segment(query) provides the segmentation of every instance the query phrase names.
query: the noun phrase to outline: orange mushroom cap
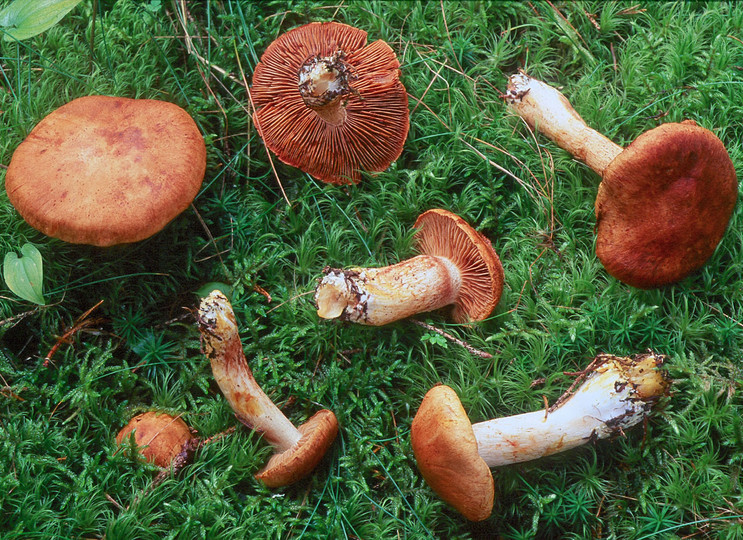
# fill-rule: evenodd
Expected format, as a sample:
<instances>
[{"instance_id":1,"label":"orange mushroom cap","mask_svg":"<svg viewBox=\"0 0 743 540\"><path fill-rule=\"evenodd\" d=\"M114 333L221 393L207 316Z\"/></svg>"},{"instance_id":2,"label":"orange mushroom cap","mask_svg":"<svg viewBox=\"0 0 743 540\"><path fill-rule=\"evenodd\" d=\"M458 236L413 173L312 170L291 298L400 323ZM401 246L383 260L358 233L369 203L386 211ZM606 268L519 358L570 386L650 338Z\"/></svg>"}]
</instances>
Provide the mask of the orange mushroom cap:
<instances>
[{"instance_id":1,"label":"orange mushroom cap","mask_svg":"<svg viewBox=\"0 0 743 540\"><path fill-rule=\"evenodd\" d=\"M629 285L646 289L677 282L702 266L715 250L725 231L737 199L738 185L734 166L723 144L713 133L691 121L664 124L641 135L618 155L605 170L595 204L597 223L596 254L609 273Z\"/></svg>"},{"instance_id":2,"label":"orange mushroom cap","mask_svg":"<svg viewBox=\"0 0 743 540\"><path fill-rule=\"evenodd\" d=\"M47 235L69 242L105 246L139 241L156 233L187 208L197 194L203 180L206 166L206 148L202 135L188 113L176 105L164 101L103 96L87 96L72 101L50 113L34 128L13 154L6 176L5 187L11 203L31 226Z\"/></svg>"},{"instance_id":3,"label":"orange mushroom cap","mask_svg":"<svg viewBox=\"0 0 743 540\"><path fill-rule=\"evenodd\" d=\"M269 488L285 486L301 479L309 474L317 465L333 442L338 432L338 422L334 413L326 408L314 414L309 420L297 428L302 435L298 443L287 450L272 456L264 469L255 475L256 479L260 480Z\"/></svg>"},{"instance_id":4,"label":"orange mushroom cap","mask_svg":"<svg viewBox=\"0 0 743 540\"><path fill-rule=\"evenodd\" d=\"M496 306L501 298L504 280L504 271L499 258L488 239L474 229L462 218L444 209L431 209L419 216L414 226L418 229L415 237L419 251L423 254L448 258L459 269L462 281L458 297L454 305L452 316L457 322L467 322L485 319Z\"/></svg>"},{"instance_id":5,"label":"orange mushroom cap","mask_svg":"<svg viewBox=\"0 0 743 540\"><path fill-rule=\"evenodd\" d=\"M414 418L411 428L411 443L418 467L427 483L444 500L469 520L480 521L488 518L492 511L495 493L493 476L486 462L479 456L477 441L469 419L455 391L446 385L437 385L427 392Z\"/></svg>"},{"instance_id":6,"label":"orange mushroom cap","mask_svg":"<svg viewBox=\"0 0 743 540\"><path fill-rule=\"evenodd\" d=\"M399 63L393 50L382 39L366 45L367 34L362 30L336 22L306 24L285 33L269 45L255 68L251 93L256 110L254 117L255 124L267 147L285 163L298 168L327 183L340 184L358 183L361 179L360 170L375 172L384 171L401 153L409 129L408 96L399 78ZM300 71L307 69L308 62L325 59L324 70L330 73L335 65L347 84L346 89L328 106L332 111L309 106L300 92Z\"/></svg>"},{"instance_id":7,"label":"orange mushroom cap","mask_svg":"<svg viewBox=\"0 0 743 540\"><path fill-rule=\"evenodd\" d=\"M133 417L125 427L120 430L116 437L116 441L120 446L133 430L136 444L143 447L140 452L147 460L160 467L168 467L173 459L181 453L187 445L194 437L188 425L179 417L174 417L166 413L148 412Z\"/></svg>"}]
</instances>

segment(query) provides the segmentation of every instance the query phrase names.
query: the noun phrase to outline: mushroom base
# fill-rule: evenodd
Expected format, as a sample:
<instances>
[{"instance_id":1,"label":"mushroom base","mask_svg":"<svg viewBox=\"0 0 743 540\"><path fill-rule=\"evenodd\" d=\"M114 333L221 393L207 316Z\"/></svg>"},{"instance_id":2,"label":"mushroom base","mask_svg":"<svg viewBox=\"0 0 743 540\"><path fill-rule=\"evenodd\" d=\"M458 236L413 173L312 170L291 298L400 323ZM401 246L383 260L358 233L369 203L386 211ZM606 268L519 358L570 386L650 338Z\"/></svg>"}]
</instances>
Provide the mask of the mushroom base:
<instances>
[{"instance_id":1,"label":"mushroom base","mask_svg":"<svg viewBox=\"0 0 743 540\"><path fill-rule=\"evenodd\" d=\"M329 57L313 56L303 63L298 72L298 89L307 107L315 111L323 120L333 125L340 125L346 120L346 114L343 96L355 92L349 82L355 78L350 68L343 60L344 55L341 50Z\"/></svg>"}]
</instances>

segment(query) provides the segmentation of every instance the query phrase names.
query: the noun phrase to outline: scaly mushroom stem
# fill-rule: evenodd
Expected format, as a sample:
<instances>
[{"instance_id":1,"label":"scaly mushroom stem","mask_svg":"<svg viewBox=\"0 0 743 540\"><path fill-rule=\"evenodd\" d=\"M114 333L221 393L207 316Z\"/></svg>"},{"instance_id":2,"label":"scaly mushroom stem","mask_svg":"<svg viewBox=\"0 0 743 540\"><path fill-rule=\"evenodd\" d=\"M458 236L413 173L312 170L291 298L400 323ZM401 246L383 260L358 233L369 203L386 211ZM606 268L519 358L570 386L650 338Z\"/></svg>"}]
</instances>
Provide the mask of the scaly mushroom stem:
<instances>
[{"instance_id":1,"label":"scaly mushroom stem","mask_svg":"<svg viewBox=\"0 0 743 540\"><path fill-rule=\"evenodd\" d=\"M257 383L247 363L239 336L237 324L231 307L223 295L213 293L202 301L199 311L199 322L205 354L209 359L216 382L238 418L243 424L263 434L264 438L279 452L283 452L295 445L301 439L301 433L271 400Z\"/></svg>"},{"instance_id":2,"label":"scaly mushroom stem","mask_svg":"<svg viewBox=\"0 0 743 540\"><path fill-rule=\"evenodd\" d=\"M599 358L601 364L588 374L582 385L567 399L550 410L543 410L490 420L472 425L478 447L478 452L489 467L494 467L531 460L568 450L592 440L607 438L642 421L653 403L666 392L668 382L663 373L657 369L662 363L664 357L653 354L646 354L631 358L604 355Z\"/></svg>"},{"instance_id":3,"label":"scaly mushroom stem","mask_svg":"<svg viewBox=\"0 0 743 540\"><path fill-rule=\"evenodd\" d=\"M624 149L600 133L589 127L561 92L545 83L520 72L511 76L507 87L506 100L512 109L533 128L545 134L558 145L585 163L602 177L605 169Z\"/></svg>"},{"instance_id":4,"label":"scaly mushroom stem","mask_svg":"<svg viewBox=\"0 0 743 540\"><path fill-rule=\"evenodd\" d=\"M460 270L446 257L420 255L396 264L381 268L354 268L346 270L326 268L324 277L316 288L315 299L320 317L328 319L337 318L367 325L383 325L417 313L435 310L453 303L457 299L462 281Z\"/></svg>"}]
</instances>

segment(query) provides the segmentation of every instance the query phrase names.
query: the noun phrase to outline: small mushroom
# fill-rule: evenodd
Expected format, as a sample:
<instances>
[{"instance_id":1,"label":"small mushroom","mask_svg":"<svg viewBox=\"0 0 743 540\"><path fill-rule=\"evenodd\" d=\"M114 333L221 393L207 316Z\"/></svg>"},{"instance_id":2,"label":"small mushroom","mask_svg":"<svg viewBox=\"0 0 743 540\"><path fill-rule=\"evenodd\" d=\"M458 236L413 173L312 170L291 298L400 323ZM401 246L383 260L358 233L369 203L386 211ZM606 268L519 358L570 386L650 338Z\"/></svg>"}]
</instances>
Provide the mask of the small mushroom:
<instances>
[{"instance_id":1,"label":"small mushroom","mask_svg":"<svg viewBox=\"0 0 743 540\"><path fill-rule=\"evenodd\" d=\"M734 166L722 142L710 131L690 121L663 124L641 135L624 149L589 127L558 90L521 72L510 77L506 99L512 109L532 127L539 130L602 176L595 204L596 224L596 253L609 274L630 285L644 289L654 288L677 282L700 268L712 254L723 236L737 200L738 185Z\"/></svg>"},{"instance_id":2,"label":"small mushroom","mask_svg":"<svg viewBox=\"0 0 743 540\"><path fill-rule=\"evenodd\" d=\"M658 398L667 392L668 382L664 371L659 370L665 357L651 353L628 357L600 355L584 373L585 379L577 390L548 409L471 424L454 390L444 385L435 386L426 394L412 423L411 442L417 464L425 480L441 497L469 520L478 521L486 519L492 511L494 496L494 484L489 468L531 460L565 451L588 442L613 436L642 421Z\"/></svg>"},{"instance_id":3,"label":"small mushroom","mask_svg":"<svg viewBox=\"0 0 743 540\"><path fill-rule=\"evenodd\" d=\"M11 203L31 226L45 234L72 243L106 246L136 242L152 236L188 207L200 189L206 168L206 147L199 129L186 111L174 104L158 100L122 98L96 95L78 98L55 110L41 120L14 152L6 174L5 187Z\"/></svg>"},{"instance_id":4,"label":"small mushroom","mask_svg":"<svg viewBox=\"0 0 743 540\"><path fill-rule=\"evenodd\" d=\"M275 452L264 469L254 476L268 487L278 487L290 484L306 476L316 466L336 437L339 423L331 410L322 410L314 414L308 421L297 428L292 423L271 400L258 385L246 360L238 332L235 316L228 299L219 291L215 290L202 300L199 308L198 321L204 351L209 360L216 381L240 422L261 434L266 441L273 446Z\"/></svg>"},{"instance_id":5,"label":"small mushroom","mask_svg":"<svg viewBox=\"0 0 743 540\"><path fill-rule=\"evenodd\" d=\"M175 417L165 413L148 412L134 416L126 426L119 431L116 437L117 444L123 445L133 431L136 444L141 447L140 452L145 459L160 467L169 467L173 461L181 455L185 455L191 452L197 440L189 427L180 416Z\"/></svg>"},{"instance_id":6,"label":"small mushroom","mask_svg":"<svg viewBox=\"0 0 743 540\"><path fill-rule=\"evenodd\" d=\"M504 278L502 265L489 240L475 230L460 217L444 209L432 209L420 215L414 225L418 230L415 237L420 255L391 266L380 268L352 268L347 270L327 268L316 289L315 296L319 317L329 319L337 318L366 325L383 325L419 313L454 304L452 316L458 323L485 319L496 306L501 296Z\"/></svg>"},{"instance_id":7,"label":"small mushroom","mask_svg":"<svg viewBox=\"0 0 743 540\"><path fill-rule=\"evenodd\" d=\"M267 47L254 71L251 93L256 110L254 122L267 147L285 163L298 168L327 183L340 184L358 183L361 179L360 171L378 172L386 169L401 153L409 129L408 96L399 78L399 63L392 48L380 39L366 45L367 35L363 30L335 22L305 24L283 34Z\"/></svg>"}]
</instances>

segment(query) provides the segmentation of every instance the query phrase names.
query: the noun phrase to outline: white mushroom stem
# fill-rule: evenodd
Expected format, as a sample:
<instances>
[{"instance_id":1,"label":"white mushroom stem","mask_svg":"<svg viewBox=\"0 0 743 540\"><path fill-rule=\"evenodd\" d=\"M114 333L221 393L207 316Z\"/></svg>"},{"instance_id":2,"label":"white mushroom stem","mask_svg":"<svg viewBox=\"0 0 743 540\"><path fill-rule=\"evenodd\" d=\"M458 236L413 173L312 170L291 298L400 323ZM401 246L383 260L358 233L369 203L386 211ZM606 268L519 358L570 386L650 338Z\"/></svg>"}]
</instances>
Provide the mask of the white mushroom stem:
<instances>
[{"instance_id":1,"label":"white mushroom stem","mask_svg":"<svg viewBox=\"0 0 743 540\"><path fill-rule=\"evenodd\" d=\"M545 83L520 72L510 77L506 95L506 100L511 108L533 128L546 135L562 148L585 163L602 177L606 168L624 149L600 133L589 127L561 92Z\"/></svg>"},{"instance_id":2,"label":"white mushroom stem","mask_svg":"<svg viewBox=\"0 0 743 540\"><path fill-rule=\"evenodd\" d=\"M326 268L324 277L316 288L315 299L320 317L328 319L339 318L353 322L370 325L383 325L419 313L434 310L451 304L457 299L462 282L459 269L446 257L420 255L396 264L381 268L354 268L346 270Z\"/></svg>"},{"instance_id":3,"label":"white mushroom stem","mask_svg":"<svg viewBox=\"0 0 743 540\"><path fill-rule=\"evenodd\" d=\"M201 301L198 316L198 321L201 332L203 349L211 364L213 375L223 394L241 422L252 429L262 433L265 440L272 445L277 453L283 452L295 446L302 439L302 434L271 400L257 383L246 360L233 311L226 297L217 290Z\"/></svg>"},{"instance_id":4,"label":"white mushroom stem","mask_svg":"<svg viewBox=\"0 0 743 540\"><path fill-rule=\"evenodd\" d=\"M667 381L662 371L657 370L663 359L662 355L647 354L629 358L606 355L599 357L601 363L588 374L580 387L570 397L551 409L543 410L472 424L478 447L478 453L489 467L494 467L531 460L568 450L592 440L607 438L642 421L652 405L667 389Z\"/></svg>"}]
</instances>

